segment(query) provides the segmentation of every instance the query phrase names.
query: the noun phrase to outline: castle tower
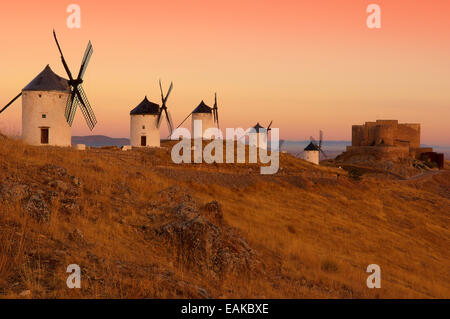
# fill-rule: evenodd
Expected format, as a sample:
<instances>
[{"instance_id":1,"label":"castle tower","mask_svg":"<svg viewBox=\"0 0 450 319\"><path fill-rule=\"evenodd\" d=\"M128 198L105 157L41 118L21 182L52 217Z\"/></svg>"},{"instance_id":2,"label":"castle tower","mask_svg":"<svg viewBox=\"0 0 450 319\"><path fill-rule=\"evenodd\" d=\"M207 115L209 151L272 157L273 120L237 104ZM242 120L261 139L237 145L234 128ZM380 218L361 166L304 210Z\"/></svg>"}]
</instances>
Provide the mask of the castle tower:
<instances>
[{"instance_id":1,"label":"castle tower","mask_svg":"<svg viewBox=\"0 0 450 319\"><path fill-rule=\"evenodd\" d=\"M319 149L312 141L304 150L303 157L304 160L314 164L319 165L320 158Z\"/></svg>"},{"instance_id":2,"label":"castle tower","mask_svg":"<svg viewBox=\"0 0 450 319\"><path fill-rule=\"evenodd\" d=\"M160 133L159 129L157 125L158 115L160 110L159 105L151 102L146 98L135 108L130 112L131 124L130 122L130 127L131 147L160 147Z\"/></svg>"},{"instance_id":3,"label":"castle tower","mask_svg":"<svg viewBox=\"0 0 450 319\"><path fill-rule=\"evenodd\" d=\"M47 145L67 147L71 146L71 128L67 122L65 115L66 106L70 93L70 88L67 80L55 74L47 64L43 71L22 90L22 140L26 143L32 145Z\"/></svg>"},{"instance_id":4,"label":"castle tower","mask_svg":"<svg viewBox=\"0 0 450 319\"><path fill-rule=\"evenodd\" d=\"M216 127L214 123L213 109L205 104L203 100L198 106L192 113L192 134L194 139L201 139L207 129ZM195 121L201 121L202 125L202 129L201 132L195 130L195 126L194 125Z\"/></svg>"}]
</instances>

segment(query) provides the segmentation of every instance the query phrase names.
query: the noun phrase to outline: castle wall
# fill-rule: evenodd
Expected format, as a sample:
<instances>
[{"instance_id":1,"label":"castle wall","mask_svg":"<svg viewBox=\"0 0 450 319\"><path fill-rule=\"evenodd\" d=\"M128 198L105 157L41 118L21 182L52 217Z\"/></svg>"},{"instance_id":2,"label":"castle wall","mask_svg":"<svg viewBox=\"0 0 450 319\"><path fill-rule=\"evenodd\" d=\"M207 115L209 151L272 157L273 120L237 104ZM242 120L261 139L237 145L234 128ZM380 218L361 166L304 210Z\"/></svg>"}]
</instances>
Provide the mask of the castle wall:
<instances>
[{"instance_id":1,"label":"castle wall","mask_svg":"<svg viewBox=\"0 0 450 319\"><path fill-rule=\"evenodd\" d=\"M374 141L375 145L394 145L395 126L388 125L382 124L384 125L377 125L374 129L374 133L375 137Z\"/></svg>"},{"instance_id":2,"label":"castle wall","mask_svg":"<svg viewBox=\"0 0 450 319\"><path fill-rule=\"evenodd\" d=\"M409 147L393 146L368 146L356 147L348 146L345 154L352 154L353 159L365 160L390 160L395 161L401 158L406 158L410 156Z\"/></svg>"},{"instance_id":3,"label":"castle wall","mask_svg":"<svg viewBox=\"0 0 450 319\"><path fill-rule=\"evenodd\" d=\"M378 120L375 122L367 122L363 125L352 125L352 146L374 146L379 145L404 146L408 146L412 148L420 148L420 124L410 124L412 123L399 124L397 120Z\"/></svg>"},{"instance_id":4,"label":"castle wall","mask_svg":"<svg viewBox=\"0 0 450 319\"><path fill-rule=\"evenodd\" d=\"M364 141L362 144L362 146L371 146L375 145L375 132L376 122L366 122L365 124L366 130L365 134Z\"/></svg>"},{"instance_id":5,"label":"castle wall","mask_svg":"<svg viewBox=\"0 0 450 319\"><path fill-rule=\"evenodd\" d=\"M399 124L397 130L395 139L402 141L409 141L410 147L413 148L420 148L420 124Z\"/></svg>"},{"instance_id":6,"label":"castle wall","mask_svg":"<svg viewBox=\"0 0 450 319\"><path fill-rule=\"evenodd\" d=\"M352 146L361 146L364 140L365 134L365 126L363 125L353 125L352 128Z\"/></svg>"}]
</instances>

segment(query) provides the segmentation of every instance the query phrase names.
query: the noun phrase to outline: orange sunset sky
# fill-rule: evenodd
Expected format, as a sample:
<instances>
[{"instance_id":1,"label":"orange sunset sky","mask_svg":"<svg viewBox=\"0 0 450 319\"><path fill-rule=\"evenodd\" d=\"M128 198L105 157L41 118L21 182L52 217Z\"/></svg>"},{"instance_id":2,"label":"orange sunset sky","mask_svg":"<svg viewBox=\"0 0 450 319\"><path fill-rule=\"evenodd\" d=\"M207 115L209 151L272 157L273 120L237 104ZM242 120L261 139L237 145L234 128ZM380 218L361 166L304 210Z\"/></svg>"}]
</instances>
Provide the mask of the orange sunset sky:
<instances>
[{"instance_id":1,"label":"orange sunset sky","mask_svg":"<svg viewBox=\"0 0 450 319\"><path fill-rule=\"evenodd\" d=\"M166 89L172 80L175 88L167 104L177 126L202 99L212 106L214 92L218 91L221 122L221 127L248 127L260 122L264 125L273 120L283 139L303 140L323 129L327 140L351 140L351 125L380 118L422 123L422 143L450 145L450 0L296 0L281 0L137 1L50 0L32 1L17 0L0 2L0 104L4 105L13 97L49 63L57 74L66 77L52 34L52 28L56 29L67 61L73 72L77 74L88 39L93 42L94 53L86 74L84 87L100 124L90 133L79 111L73 127L73 135L102 134L115 137L129 137L129 113L147 94L152 101L160 103L158 79L162 79ZM11 134L20 132L21 100L0 115L0 129ZM380 4L382 27L379 31L368 29L366 7L372 3ZM71 2L81 6L82 29L68 29L66 8Z\"/></svg>"}]
</instances>

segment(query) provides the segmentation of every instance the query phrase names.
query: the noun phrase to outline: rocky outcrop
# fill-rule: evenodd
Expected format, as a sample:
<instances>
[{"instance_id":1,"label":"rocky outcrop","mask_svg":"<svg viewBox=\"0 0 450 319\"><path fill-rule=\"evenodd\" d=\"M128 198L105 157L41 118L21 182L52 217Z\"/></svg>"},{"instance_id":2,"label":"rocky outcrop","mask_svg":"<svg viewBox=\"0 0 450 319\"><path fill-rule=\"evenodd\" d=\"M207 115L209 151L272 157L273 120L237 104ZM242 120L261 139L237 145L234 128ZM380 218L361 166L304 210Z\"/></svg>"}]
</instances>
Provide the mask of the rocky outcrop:
<instances>
[{"instance_id":1,"label":"rocky outcrop","mask_svg":"<svg viewBox=\"0 0 450 319\"><path fill-rule=\"evenodd\" d=\"M29 174L27 179L21 179L14 175L7 176L0 184L0 201L11 204L18 203L24 212L39 222L49 222L53 206L57 201L59 210L68 213L72 213L81 209L77 202L81 191L82 184L78 177L70 175L65 168L54 165L49 164L41 166L34 167L36 174ZM39 177L33 179L33 176Z\"/></svg>"},{"instance_id":2,"label":"rocky outcrop","mask_svg":"<svg viewBox=\"0 0 450 319\"><path fill-rule=\"evenodd\" d=\"M199 208L194 198L183 192L176 194L172 188L159 195L163 198L170 198L175 201L174 206L167 212L149 216L154 225L150 230L154 239L167 243L175 254L178 261L187 267L194 267L202 271L210 271L218 276L226 273L245 270L252 270L259 262L256 254L249 246L245 238L240 235L237 230L227 225L223 218L222 207L217 201L213 201Z\"/></svg>"}]
</instances>

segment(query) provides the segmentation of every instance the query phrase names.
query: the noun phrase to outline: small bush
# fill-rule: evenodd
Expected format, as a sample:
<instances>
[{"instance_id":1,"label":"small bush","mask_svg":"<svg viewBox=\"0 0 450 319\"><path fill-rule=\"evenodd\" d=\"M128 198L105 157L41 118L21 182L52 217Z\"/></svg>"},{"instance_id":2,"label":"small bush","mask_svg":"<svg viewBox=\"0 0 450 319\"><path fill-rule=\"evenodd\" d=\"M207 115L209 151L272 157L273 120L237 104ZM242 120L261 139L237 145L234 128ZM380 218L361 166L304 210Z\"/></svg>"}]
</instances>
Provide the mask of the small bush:
<instances>
[{"instance_id":1,"label":"small bush","mask_svg":"<svg viewBox=\"0 0 450 319\"><path fill-rule=\"evenodd\" d=\"M338 267L337 263L331 260L326 260L322 262L321 269L325 272L333 272L333 273L338 271Z\"/></svg>"},{"instance_id":2,"label":"small bush","mask_svg":"<svg viewBox=\"0 0 450 319\"><path fill-rule=\"evenodd\" d=\"M357 181L360 181L363 174L361 171L355 168L351 168L348 172L349 175L348 175L350 179Z\"/></svg>"}]
</instances>

